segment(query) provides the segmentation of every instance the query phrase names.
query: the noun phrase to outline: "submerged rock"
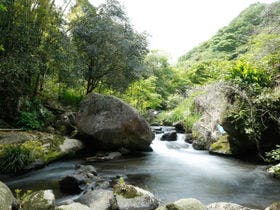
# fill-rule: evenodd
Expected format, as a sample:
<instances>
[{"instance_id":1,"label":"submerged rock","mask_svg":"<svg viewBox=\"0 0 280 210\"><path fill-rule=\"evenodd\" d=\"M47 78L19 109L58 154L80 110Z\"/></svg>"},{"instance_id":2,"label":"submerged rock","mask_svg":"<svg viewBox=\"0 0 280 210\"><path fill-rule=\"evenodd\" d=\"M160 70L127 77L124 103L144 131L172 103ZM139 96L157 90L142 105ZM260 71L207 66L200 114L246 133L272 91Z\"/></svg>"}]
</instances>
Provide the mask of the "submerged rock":
<instances>
[{"instance_id":1,"label":"submerged rock","mask_svg":"<svg viewBox=\"0 0 280 210\"><path fill-rule=\"evenodd\" d=\"M77 194L81 192L86 189L87 184L90 184L94 182L94 179L93 179L97 174L96 170L93 166L87 165L82 165L77 167L78 170L73 173L68 175L61 180L59 181L59 185L60 189L63 193L70 194Z\"/></svg>"},{"instance_id":2,"label":"submerged rock","mask_svg":"<svg viewBox=\"0 0 280 210\"><path fill-rule=\"evenodd\" d=\"M8 209L6 210L12 209L12 205L14 204L16 199L14 197L11 191L4 183L0 181L0 209Z\"/></svg>"},{"instance_id":3,"label":"submerged rock","mask_svg":"<svg viewBox=\"0 0 280 210\"><path fill-rule=\"evenodd\" d=\"M238 204L231 203L221 202L216 202L218 203L213 203L207 206L207 210L255 210L257 209L252 209L242 206Z\"/></svg>"},{"instance_id":4,"label":"submerged rock","mask_svg":"<svg viewBox=\"0 0 280 210\"><path fill-rule=\"evenodd\" d=\"M126 148L132 151L147 149L154 137L149 125L137 110L136 110L116 97L110 96L106 96L94 93L89 95L82 101L77 117L77 127L82 136L82 139L92 146L96 150L117 150L121 148Z\"/></svg>"},{"instance_id":5,"label":"submerged rock","mask_svg":"<svg viewBox=\"0 0 280 210\"><path fill-rule=\"evenodd\" d=\"M117 159L121 157L123 155L119 152L111 152L111 153L99 155L93 156L95 157L89 157L85 159L88 161L97 161L110 160Z\"/></svg>"},{"instance_id":6,"label":"submerged rock","mask_svg":"<svg viewBox=\"0 0 280 210\"><path fill-rule=\"evenodd\" d=\"M26 197L24 199L22 203L23 208L21 209L26 210L55 210L55 197L52 191L53 190L40 190L42 191L37 191L32 193Z\"/></svg>"},{"instance_id":7,"label":"submerged rock","mask_svg":"<svg viewBox=\"0 0 280 210\"><path fill-rule=\"evenodd\" d=\"M171 132L163 134L160 140L163 141L176 141L177 139L177 133L175 132Z\"/></svg>"}]
</instances>

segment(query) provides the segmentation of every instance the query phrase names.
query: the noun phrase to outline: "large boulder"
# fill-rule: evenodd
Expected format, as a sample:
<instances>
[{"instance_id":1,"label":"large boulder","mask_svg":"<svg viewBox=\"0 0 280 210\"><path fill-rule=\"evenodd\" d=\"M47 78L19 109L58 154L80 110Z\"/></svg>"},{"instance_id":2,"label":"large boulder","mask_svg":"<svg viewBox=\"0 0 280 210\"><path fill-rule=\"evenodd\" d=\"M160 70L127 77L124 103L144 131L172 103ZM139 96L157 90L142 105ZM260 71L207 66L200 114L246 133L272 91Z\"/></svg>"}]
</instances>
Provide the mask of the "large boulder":
<instances>
[{"instance_id":1,"label":"large boulder","mask_svg":"<svg viewBox=\"0 0 280 210\"><path fill-rule=\"evenodd\" d=\"M229 145L229 147L225 153L230 153L233 155L239 155L246 154L256 151L256 143L240 132L236 127L232 120L228 119L227 114L230 110L234 108L234 98L237 93L238 87L230 83L224 82L218 82L198 88L196 91L198 94L194 98L194 103L195 111L201 113L200 119L194 124L192 129L193 139L193 148L200 149L209 150L212 144L211 152L216 153L224 153L224 151L219 150L215 150L221 147L221 143L222 143L222 150ZM220 140L221 136L225 135L228 134L227 141L229 142L225 144L225 141L215 144L214 143ZM213 150L213 145L216 149Z\"/></svg>"},{"instance_id":2,"label":"large boulder","mask_svg":"<svg viewBox=\"0 0 280 210\"><path fill-rule=\"evenodd\" d=\"M53 190L40 190L42 191L37 191L32 193L24 198L22 202L23 210L55 210L55 197L52 191Z\"/></svg>"},{"instance_id":3,"label":"large boulder","mask_svg":"<svg viewBox=\"0 0 280 210\"><path fill-rule=\"evenodd\" d=\"M219 202L210 204L207 206L207 210L254 210L240 205L238 204L230 203L222 202Z\"/></svg>"},{"instance_id":4,"label":"large boulder","mask_svg":"<svg viewBox=\"0 0 280 210\"><path fill-rule=\"evenodd\" d=\"M139 150L146 150L149 146L154 137L149 125L137 110L136 110L116 97L97 94L94 93L87 96L81 103L79 111L76 118L78 130L81 135L83 140L92 145L95 150L117 150L121 148L126 148L132 151Z\"/></svg>"},{"instance_id":5,"label":"large boulder","mask_svg":"<svg viewBox=\"0 0 280 210\"><path fill-rule=\"evenodd\" d=\"M7 209L12 209L12 206L15 201L15 199L11 191L5 184L0 181L0 209L5 209L9 210Z\"/></svg>"},{"instance_id":6,"label":"large boulder","mask_svg":"<svg viewBox=\"0 0 280 210\"><path fill-rule=\"evenodd\" d=\"M219 122L221 122L223 115L226 110L228 104L227 95L226 97L227 91L227 84L223 82L219 82L213 84L207 85L198 90L198 94L194 98L194 102L195 110L201 114L200 118L193 126L192 131L194 139L193 140L193 147L196 149L204 149L208 150L211 144L215 142L222 134L218 128Z\"/></svg>"}]
</instances>

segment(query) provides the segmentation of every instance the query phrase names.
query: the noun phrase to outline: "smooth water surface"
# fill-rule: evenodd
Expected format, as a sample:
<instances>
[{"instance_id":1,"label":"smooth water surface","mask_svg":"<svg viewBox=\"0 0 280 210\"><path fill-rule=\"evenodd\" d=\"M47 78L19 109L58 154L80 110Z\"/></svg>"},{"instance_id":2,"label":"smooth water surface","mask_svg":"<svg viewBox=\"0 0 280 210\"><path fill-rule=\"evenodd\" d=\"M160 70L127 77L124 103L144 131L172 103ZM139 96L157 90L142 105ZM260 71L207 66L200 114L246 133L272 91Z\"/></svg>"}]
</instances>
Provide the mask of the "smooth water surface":
<instances>
[{"instance_id":1,"label":"smooth water surface","mask_svg":"<svg viewBox=\"0 0 280 210\"><path fill-rule=\"evenodd\" d=\"M112 176L121 175L127 178L128 183L135 184L152 192L164 202L168 202L177 200L181 198L197 198L205 204L221 201L238 203L250 207L261 208L267 206L273 202L280 200L280 182L268 176L265 171L266 166L259 166L252 164L246 163L233 159L209 155L208 152L194 150L191 145L184 142L184 134L178 134L178 140L174 142L165 142L158 140L162 134L157 134L155 139L152 144L153 152L147 153L143 156L103 162L99 162L91 163L97 168L99 175L108 176ZM60 162L52 164L40 170L26 174L20 177L4 180L12 189L19 188L44 189L53 188L58 197L62 196L59 192L57 184L62 177L73 172L75 164L83 162L81 161L70 161L66 162Z\"/></svg>"}]
</instances>

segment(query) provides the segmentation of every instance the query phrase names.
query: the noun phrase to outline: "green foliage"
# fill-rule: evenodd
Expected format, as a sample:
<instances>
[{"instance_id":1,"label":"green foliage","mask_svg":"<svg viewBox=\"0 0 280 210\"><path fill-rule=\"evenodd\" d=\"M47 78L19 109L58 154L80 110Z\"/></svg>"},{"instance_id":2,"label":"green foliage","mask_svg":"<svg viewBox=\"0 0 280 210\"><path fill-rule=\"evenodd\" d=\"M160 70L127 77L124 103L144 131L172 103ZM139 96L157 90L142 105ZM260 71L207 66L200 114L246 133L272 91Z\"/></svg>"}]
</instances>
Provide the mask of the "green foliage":
<instances>
[{"instance_id":1,"label":"green foliage","mask_svg":"<svg viewBox=\"0 0 280 210\"><path fill-rule=\"evenodd\" d=\"M76 6L72 9L72 17L76 14L81 14L78 18L74 18L71 23L72 27L71 31L76 45L80 54L83 58L86 64L82 74L87 82L87 93L91 92L100 85L118 90L123 90L134 80L138 77L143 68L143 59L147 52L147 46L146 37L144 34L140 34L134 31L127 18L118 1L114 0L108 0L98 8L94 8L87 0L82 1L78 1Z\"/></svg>"},{"instance_id":2,"label":"green foliage","mask_svg":"<svg viewBox=\"0 0 280 210\"><path fill-rule=\"evenodd\" d=\"M258 3L252 5L246 9L236 18L227 26L218 31L212 38L190 51L184 55L179 59L179 64L185 66L192 65L193 63L200 62L209 61L217 59L221 59L230 60L234 59L247 52L248 48L250 50L252 37L256 36L265 32L271 35L271 32L275 32L279 33L279 24L277 24L279 18L280 4L279 2L276 2L270 5Z\"/></svg>"},{"instance_id":3,"label":"green foliage","mask_svg":"<svg viewBox=\"0 0 280 210\"><path fill-rule=\"evenodd\" d=\"M166 102L166 107L168 110L173 109L179 105L179 104L183 102L185 98L181 95L177 94L171 94L173 95L169 95Z\"/></svg>"},{"instance_id":4,"label":"green foliage","mask_svg":"<svg viewBox=\"0 0 280 210\"><path fill-rule=\"evenodd\" d=\"M252 91L257 91L264 87L269 87L271 83L271 81L272 75L267 72L262 68L260 67L256 67L251 64L247 62L242 61L238 61L236 65L235 65L230 73L229 79L231 79L242 87L245 88L252 87L256 89Z\"/></svg>"},{"instance_id":5,"label":"green foliage","mask_svg":"<svg viewBox=\"0 0 280 210\"><path fill-rule=\"evenodd\" d=\"M274 89L269 88L263 89L261 94L253 94L249 92L252 90L248 90L241 92L237 92L235 96L235 101L234 105L227 113L226 119L234 125L236 131L240 134L246 137L250 140L262 143L262 141L267 141L265 134L270 129L278 129L280 115L279 111L280 103L280 91L279 87L272 88Z\"/></svg>"},{"instance_id":6,"label":"green foliage","mask_svg":"<svg viewBox=\"0 0 280 210\"><path fill-rule=\"evenodd\" d=\"M266 153L266 161L269 162L279 162L280 160L280 145L276 145L276 147L273 151L272 149L271 151Z\"/></svg>"},{"instance_id":7,"label":"green foliage","mask_svg":"<svg viewBox=\"0 0 280 210\"><path fill-rule=\"evenodd\" d=\"M130 199L128 198L132 198L142 195L141 193L138 193L134 186L130 185L127 185L124 180L122 176L118 181L118 182L113 188L113 190L114 194L123 196L124 197Z\"/></svg>"},{"instance_id":8,"label":"green foliage","mask_svg":"<svg viewBox=\"0 0 280 210\"><path fill-rule=\"evenodd\" d=\"M20 189L15 189L15 197L20 205L21 206L24 200L25 200L33 193L32 190L28 190L25 192L24 192Z\"/></svg>"},{"instance_id":9,"label":"green foliage","mask_svg":"<svg viewBox=\"0 0 280 210\"><path fill-rule=\"evenodd\" d=\"M13 145L8 145L1 148L0 159L0 169L1 173L16 173L20 172L23 168L27 166L35 160L35 157L32 151L28 148L20 145L15 144Z\"/></svg>"},{"instance_id":10,"label":"green foliage","mask_svg":"<svg viewBox=\"0 0 280 210\"><path fill-rule=\"evenodd\" d=\"M59 100L65 105L71 105L77 107L78 107L80 103L83 98L83 95L80 95L76 90L72 89L67 89L61 93L59 97Z\"/></svg>"},{"instance_id":11,"label":"green foliage","mask_svg":"<svg viewBox=\"0 0 280 210\"><path fill-rule=\"evenodd\" d=\"M26 130L36 130L40 129L49 125L55 120L55 116L47 109L42 106L40 100L36 100L31 101L28 99L24 100L21 108L25 111L21 111L18 118L17 125Z\"/></svg>"},{"instance_id":12,"label":"green foliage","mask_svg":"<svg viewBox=\"0 0 280 210\"><path fill-rule=\"evenodd\" d=\"M139 80L130 85L129 87L122 97L127 102L139 110L143 112L144 112L148 109L156 109L160 107L162 100L162 99L161 95L156 92L156 82L157 78L152 76L146 79L140 80Z\"/></svg>"},{"instance_id":13,"label":"green foliage","mask_svg":"<svg viewBox=\"0 0 280 210\"><path fill-rule=\"evenodd\" d=\"M20 114L18 122L18 126L19 126L27 130L39 129L41 126L39 120L38 113L35 111L31 112L27 112L22 111Z\"/></svg>"},{"instance_id":14,"label":"green foliage","mask_svg":"<svg viewBox=\"0 0 280 210\"><path fill-rule=\"evenodd\" d=\"M202 85L210 83L214 81L216 81L224 79L229 73L232 66L232 63L228 61L222 60L214 60L210 61L204 62L199 62L190 66L191 67L186 67L184 76L190 81L190 84L195 85ZM184 67L180 67L183 68L184 70Z\"/></svg>"},{"instance_id":15,"label":"green foliage","mask_svg":"<svg viewBox=\"0 0 280 210\"><path fill-rule=\"evenodd\" d=\"M175 108L169 111L167 111L160 113L157 117L156 122L160 124L172 124L176 122L181 121L183 124L186 130L188 130L188 131L192 129L194 123L200 118L200 114L195 111L194 108L194 103L193 99L195 95L192 95L187 98L182 102Z\"/></svg>"},{"instance_id":16,"label":"green foliage","mask_svg":"<svg viewBox=\"0 0 280 210\"><path fill-rule=\"evenodd\" d=\"M145 69L144 76L146 77L153 76L157 78L155 81L156 88L156 92L161 95L162 99L167 99L168 96L177 92L182 92L182 88L184 91L184 87L188 82L188 80L187 82L183 76L182 78L181 72L171 66L168 61L168 58L163 52L159 51L152 51L146 56L145 61Z\"/></svg>"}]
</instances>

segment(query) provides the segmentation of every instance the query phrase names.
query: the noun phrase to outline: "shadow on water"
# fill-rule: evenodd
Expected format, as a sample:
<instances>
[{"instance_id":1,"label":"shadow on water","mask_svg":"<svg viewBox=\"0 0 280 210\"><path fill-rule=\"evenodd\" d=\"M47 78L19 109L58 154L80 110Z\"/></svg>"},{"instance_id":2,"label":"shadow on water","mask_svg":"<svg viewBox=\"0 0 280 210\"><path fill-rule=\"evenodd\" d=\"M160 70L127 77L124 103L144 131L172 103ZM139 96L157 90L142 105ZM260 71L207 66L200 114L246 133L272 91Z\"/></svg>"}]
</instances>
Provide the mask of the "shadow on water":
<instances>
[{"instance_id":1,"label":"shadow on water","mask_svg":"<svg viewBox=\"0 0 280 210\"><path fill-rule=\"evenodd\" d=\"M97 169L100 175L111 177L116 176L125 176L126 182L140 186L152 192L164 202L168 202L190 197L199 199L206 204L221 201L238 203L253 208L262 208L279 199L280 193L280 182L268 176L265 171L266 166L256 165L229 158L208 155L208 152L194 150L191 145L184 142L184 134L178 134L178 140L174 142L164 142L159 140L161 134L158 134L151 145L154 151L138 157L127 157L122 159L103 162L94 162L93 164ZM31 189L35 190L40 189L54 189L57 197L64 196L59 192L57 183L59 179L68 174L73 172L76 164L83 161L68 161L62 162L54 163L43 169L33 172L11 179L4 180L10 187L15 188Z\"/></svg>"}]
</instances>

